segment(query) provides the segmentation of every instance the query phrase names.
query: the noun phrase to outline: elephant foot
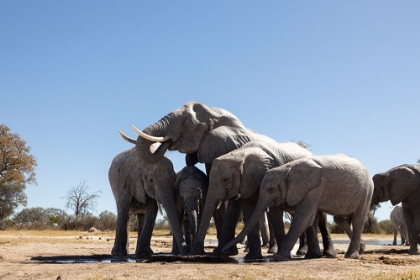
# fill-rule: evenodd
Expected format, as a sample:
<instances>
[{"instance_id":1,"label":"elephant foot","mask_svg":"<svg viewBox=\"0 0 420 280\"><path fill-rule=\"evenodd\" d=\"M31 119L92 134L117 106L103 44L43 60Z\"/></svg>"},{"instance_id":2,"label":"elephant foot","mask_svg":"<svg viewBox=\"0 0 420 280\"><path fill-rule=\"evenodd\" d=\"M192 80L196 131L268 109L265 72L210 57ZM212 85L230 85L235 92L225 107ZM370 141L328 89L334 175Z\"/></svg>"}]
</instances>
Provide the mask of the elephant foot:
<instances>
[{"instance_id":1,"label":"elephant foot","mask_svg":"<svg viewBox=\"0 0 420 280\"><path fill-rule=\"evenodd\" d=\"M305 259L309 259L322 258L322 254L319 252L309 252L305 254Z\"/></svg>"},{"instance_id":2,"label":"elephant foot","mask_svg":"<svg viewBox=\"0 0 420 280\"><path fill-rule=\"evenodd\" d=\"M235 245L228 249L222 252L221 251L223 247L219 245L218 247L214 249L213 253L216 255L227 255L229 256L238 255L238 253L239 253L237 248L236 245Z\"/></svg>"},{"instance_id":3,"label":"elephant foot","mask_svg":"<svg viewBox=\"0 0 420 280\"><path fill-rule=\"evenodd\" d=\"M394 246L398 244L394 241L393 241L392 245L394 245Z\"/></svg>"},{"instance_id":4,"label":"elephant foot","mask_svg":"<svg viewBox=\"0 0 420 280\"><path fill-rule=\"evenodd\" d=\"M244 259L248 261L253 260L259 260L263 259L263 256L261 254L249 253L245 255Z\"/></svg>"},{"instance_id":5,"label":"elephant foot","mask_svg":"<svg viewBox=\"0 0 420 280\"><path fill-rule=\"evenodd\" d=\"M307 254L308 250L308 247L309 246L305 245L301 247L297 250L296 255L299 256L303 256Z\"/></svg>"},{"instance_id":6,"label":"elephant foot","mask_svg":"<svg viewBox=\"0 0 420 280\"><path fill-rule=\"evenodd\" d=\"M118 248L114 247L111 252L111 255L116 256L125 256L127 255L127 251L125 247L123 248Z\"/></svg>"},{"instance_id":7,"label":"elephant foot","mask_svg":"<svg viewBox=\"0 0 420 280\"><path fill-rule=\"evenodd\" d=\"M276 253L273 255L273 259L276 261L288 261L292 259L290 254L284 254Z\"/></svg>"},{"instance_id":8,"label":"elephant foot","mask_svg":"<svg viewBox=\"0 0 420 280\"><path fill-rule=\"evenodd\" d=\"M323 256L327 257L328 258L336 258L337 254L337 252L333 246L328 248L323 251Z\"/></svg>"},{"instance_id":9,"label":"elephant foot","mask_svg":"<svg viewBox=\"0 0 420 280\"><path fill-rule=\"evenodd\" d=\"M153 251L151 248L147 248L149 249L141 250L136 250L135 257L138 258L146 258L152 256L154 252Z\"/></svg>"},{"instance_id":10,"label":"elephant foot","mask_svg":"<svg viewBox=\"0 0 420 280\"><path fill-rule=\"evenodd\" d=\"M410 255L420 255L420 252L417 250L413 251L415 250L409 250L408 253Z\"/></svg>"},{"instance_id":11,"label":"elephant foot","mask_svg":"<svg viewBox=\"0 0 420 280\"><path fill-rule=\"evenodd\" d=\"M359 253L360 255L363 254L363 253L365 250L366 245L362 240L360 243L359 249Z\"/></svg>"},{"instance_id":12,"label":"elephant foot","mask_svg":"<svg viewBox=\"0 0 420 280\"><path fill-rule=\"evenodd\" d=\"M274 254L275 253L279 250L278 249L277 245L274 245L270 247L267 252L268 253Z\"/></svg>"},{"instance_id":13,"label":"elephant foot","mask_svg":"<svg viewBox=\"0 0 420 280\"><path fill-rule=\"evenodd\" d=\"M360 256L358 252L351 253L347 252L344 257L346 258L355 259L360 259Z\"/></svg>"},{"instance_id":14,"label":"elephant foot","mask_svg":"<svg viewBox=\"0 0 420 280\"><path fill-rule=\"evenodd\" d=\"M204 246L203 244L195 244L190 253L190 255L205 255Z\"/></svg>"}]
</instances>

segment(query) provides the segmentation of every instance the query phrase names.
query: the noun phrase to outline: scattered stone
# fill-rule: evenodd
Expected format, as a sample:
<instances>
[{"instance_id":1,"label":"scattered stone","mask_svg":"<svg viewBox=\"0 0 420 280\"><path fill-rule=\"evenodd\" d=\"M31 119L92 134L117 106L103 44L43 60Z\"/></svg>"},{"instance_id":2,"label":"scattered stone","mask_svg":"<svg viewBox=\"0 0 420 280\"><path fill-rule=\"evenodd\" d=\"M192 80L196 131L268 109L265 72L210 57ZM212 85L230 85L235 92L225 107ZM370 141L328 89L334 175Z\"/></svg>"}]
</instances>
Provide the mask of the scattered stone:
<instances>
[{"instance_id":1,"label":"scattered stone","mask_svg":"<svg viewBox=\"0 0 420 280\"><path fill-rule=\"evenodd\" d=\"M89 232L97 232L98 231L95 227L91 227L88 231Z\"/></svg>"}]
</instances>

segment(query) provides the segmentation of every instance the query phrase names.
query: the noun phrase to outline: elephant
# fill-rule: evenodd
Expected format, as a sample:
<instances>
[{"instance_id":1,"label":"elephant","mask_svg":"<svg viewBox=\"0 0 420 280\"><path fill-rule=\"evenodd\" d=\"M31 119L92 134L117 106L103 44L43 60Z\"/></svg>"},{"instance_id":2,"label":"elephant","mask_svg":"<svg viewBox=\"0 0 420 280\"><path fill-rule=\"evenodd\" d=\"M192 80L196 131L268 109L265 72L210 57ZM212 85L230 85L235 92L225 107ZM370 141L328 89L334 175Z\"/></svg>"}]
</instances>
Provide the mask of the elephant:
<instances>
[{"instance_id":1,"label":"elephant","mask_svg":"<svg viewBox=\"0 0 420 280\"><path fill-rule=\"evenodd\" d=\"M221 201L232 199L240 200L244 217L245 225L253 213L258 199L258 195L261 182L267 170L279 166L296 159L313 155L308 150L293 142L279 143L267 143L254 141L246 144L240 148L229 153L219 157L214 161L209 180L209 189L203 214L192 254L203 254L204 240L211 216L214 210ZM253 229L248 234L249 253L244 257L247 259L261 259L262 257L257 223ZM236 224L228 220L223 224L222 231L222 242L220 242L214 252L216 254L220 254L222 249L232 238L223 238L224 230L229 227L236 228ZM277 221L283 218L283 211L270 211L268 214L269 221ZM224 254L237 254L237 249L234 245L229 252L225 250ZM232 209L228 207L228 211L240 213L240 208ZM282 233L278 232L276 238L277 242L281 237ZM227 232L231 232L228 228Z\"/></svg>"},{"instance_id":2,"label":"elephant","mask_svg":"<svg viewBox=\"0 0 420 280\"><path fill-rule=\"evenodd\" d=\"M187 248L177 216L173 192L173 186L175 182L176 176L172 163L168 158L164 157L159 161L154 164L149 164L139 159L134 146L117 155L113 160L109 169L108 175L111 188L116 201L117 209L117 222L115 242L111 252L112 255L120 256L128 254L129 243L127 226L129 218L129 214L136 214L139 220L139 227L137 244L135 253L136 257L142 257L153 254L150 244L153 229L158 209L158 203L162 204L166 211L181 254L187 254ZM130 143L135 143L135 140L120 132L121 136Z\"/></svg>"},{"instance_id":3,"label":"elephant","mask_svg":"<svg viewBox=\"0 0 420 280\"><path fill-rule=\"evenodd\" d=\"M419 255L418 244L420 244L420 165L414 164L405 164L390 169L384 172L373 175L374 187L375 187L372 199L372 206L377 205L378 203L390 200L393 206L402 202L403 214L408 233L410 247L408 253L412 255Z\"/></svg>"},{"instance_id":4,"label":"elephant","mask_svg":"<svg viewBox=\"0 0 420 280\"><path fill-rule=\"evenodd\" d=\"M179 219L183 225L185 240L190 251L201 219L201 215L203 211L205 199L207 195L208 183L208 178L206 174L195 166L186 166L177 173L177 177L174 186L174 190L175 204L179 214ZM174 238L172 253L177 253L178 249Z\"/></svg>"},{"instance_id":5,"label":"elephant","mask_svg":"<svg viewBox=\"0 0 420 280\"><path fill-rule=\"evenodd\" d=\"M143 161L150 163L156 162L162 158L167 150L176 151L186 154L186 165L192 166L199 162L205 164L206 174L209 176L213 161L218 157L236 149L251 141L276 142L267 136L257 133L245 127L241 121L234 115L226 110L215 107L210 107L202 103L192 101L183 105L179 108L169 113L158 121L148 126L142 131L132 126L138 135L136 146L137 156ZM235 212L233 217L229 217L228 213L224 214L223 206L218 210L214 212L214 218L217 230L217 237L220 243L221 237L221 229L224 218L232 221L238 218ZM150 152L150 145L156 142L162 143L155 152ZM230 229L227 241L231 239L235 236L234 229ZM237 201L229 201L228 207ZM238 208L234 204L233 208Z\"/></svg>"},{"instance_id":6,"label":"elephant","mask_svg":"<svg viewBox=\"0 0 420 280\"><path fill-rule=\"evenodd\" d=\"M403 214L403 210L401 205L396 205L393 209L390 214L390 219L392 223L393 227L393 237L394 235L393 241L393 245L397 245L397 237L399 231L401 238L401 245L409 245L409 239L408 234L404 220Z\"/></svg>"},{"instance_id":7,"label":"elephant","mask_svg":"<svg viewBox=\"0 0 420 280\"><path fill-rule=\"evenodd\" d=\"M374 186L372 179L366 169L360 161L342 154L323 156L312 156L296 160L267 171L262 181L256 209L246 225L238 236L224 247L222 251L228 249L235 244L253 228L262 212L268 207L280 207L285 204L295 207L294 217L289 230L279 245L278 252L272 256L276 260L287 260L291 259L290 253L299 236L315 222L317 210L336 216L349 218L352 228L349 236L351 240L345 257L359 259L362 252L359 252L362 231L368 214Z\"/></svg>"}]
</instances>

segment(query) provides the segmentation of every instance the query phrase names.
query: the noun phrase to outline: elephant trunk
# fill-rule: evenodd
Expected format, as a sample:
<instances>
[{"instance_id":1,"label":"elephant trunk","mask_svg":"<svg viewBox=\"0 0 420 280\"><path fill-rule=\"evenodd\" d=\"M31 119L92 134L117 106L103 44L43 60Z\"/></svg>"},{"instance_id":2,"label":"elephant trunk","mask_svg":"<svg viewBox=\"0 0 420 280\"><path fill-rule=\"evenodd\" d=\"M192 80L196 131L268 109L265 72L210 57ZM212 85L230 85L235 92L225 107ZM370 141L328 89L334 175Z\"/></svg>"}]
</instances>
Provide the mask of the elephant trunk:
<instances>
[{"instance_id":1,"label":"elephant trunk","mask_svg":"<svg viewBox=\"0 0 420 280\"><path fill-rule=\"evenodd\" d=\"M170 225L174 236L181 254L184 255L188 254L187 246L185 240L183 236L182 228L177 216L177 210L175 206L175 203L172 191L172 189L166 188L162 188L162 195L161 197L163 205L167 214Z\"/></svg>"},{"instance_id":2,"label":"elephant trunk","mask_svg":"<svg viewBox=\"0 0 420 280\"><path fill-rule=\"evenodd\" d=\"M172 143L172 141L168 140L160 145L158 149L154 152L150 150L150 147L154 142L146 139L139 135L136 142L136 151L139 158L147 163L151 164L155 163L161 159L162 159L165 153ZM152 136L164 136L167 131L172 119L174 118L174 114L170 113L158 121L153 124L149 125L148 127L143 130L144 133Z\"/></svg>"},{"instance_id":3,"label":"elephant trunk","mask_svg":"<svg viewBox=\"0 0 420 280\"><path fill-rule=\"evenodd\" d=\"M197 230L198 219L197 218L197 210L191 210L193 211L188 211L189 224L189 228L190 234L194 237L195 237Z\"/></svg>"},{"instance_id":4,"label":"elephant trunk","mask_svg":"<svg viewBox=\"0 0 420 280\"><path fill-rule=\"evenodd\" d=\"M214 211L216 207L217 199L216 195L214 191L209 190L208 193L203 212L201 218L200 224L194 243L194 247L191 253L197 255L204 254L204 242L208 227Z\"/></svg>"},{"instance_id":5,"label":"elephant trunk","mask_svg":"<svg viewBox=\"0 0 420 280\"><path fill-rule=\"evenodd\" d=\"M221 251L222 253L227 250L231 247L238 243L242 241L245 237L255 226L266 209L270 204L269 202L265 203L259 200L255 209L251 217L242 230L234 239L230 241L225 245Z\"/></svg>"}]
</instances>

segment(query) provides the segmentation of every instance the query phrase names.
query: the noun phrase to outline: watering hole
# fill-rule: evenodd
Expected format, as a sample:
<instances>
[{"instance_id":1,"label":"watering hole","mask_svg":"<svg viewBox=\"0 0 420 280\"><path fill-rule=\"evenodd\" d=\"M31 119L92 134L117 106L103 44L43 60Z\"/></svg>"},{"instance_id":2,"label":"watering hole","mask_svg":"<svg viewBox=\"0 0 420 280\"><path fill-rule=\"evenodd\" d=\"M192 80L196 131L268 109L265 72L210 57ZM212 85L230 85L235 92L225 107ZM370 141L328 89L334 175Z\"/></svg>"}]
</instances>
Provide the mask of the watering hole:
<instances>
[{"instance_id":1,"label":"watering hole","mask_svg":"<svg viewBox=\"0 0 420 280\"><path fill-rule=\"evenodd\" d=\"M228 256L218 256L210 254L199 256L183 256L164 253L158 253L145 258L137 258L133 255L123 256L101 255L79 256L44 256L33 257L29 260L39 263L60 264L85 263L141 263L164 262L177 262L200 263L223 263L242 264L252 262L269 262L275 260L270 256L266 256L262 259L252 260L246 260L242 257ZM373 253L393 254L406 253L409 247L401 247L399 250L392 248L388 250L382 250L368 251L368 245L390 245L391 248L392 241L386 240L366 240L365 242L367 246L366 250L363 254L375 254ZM345 239L335 239L333 244L349 244L349 240ZM292 260L300 260L304 258L302 257L293 256ZM210 243L217 242L216 240L205 240ZM337 254L343 254L346 252L337 250ZM205 248L214 248L212 245ZM323 240L319 240L321 245Z\"/></svg>"}]
</instances>

